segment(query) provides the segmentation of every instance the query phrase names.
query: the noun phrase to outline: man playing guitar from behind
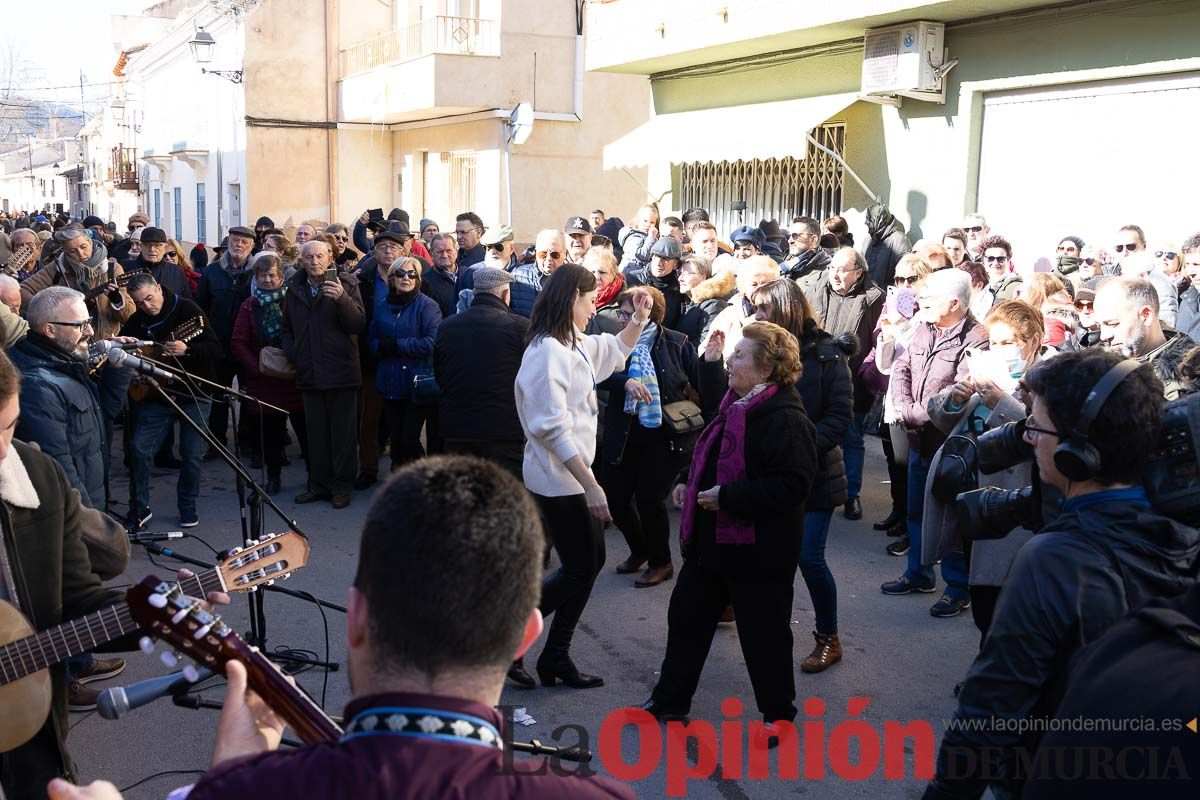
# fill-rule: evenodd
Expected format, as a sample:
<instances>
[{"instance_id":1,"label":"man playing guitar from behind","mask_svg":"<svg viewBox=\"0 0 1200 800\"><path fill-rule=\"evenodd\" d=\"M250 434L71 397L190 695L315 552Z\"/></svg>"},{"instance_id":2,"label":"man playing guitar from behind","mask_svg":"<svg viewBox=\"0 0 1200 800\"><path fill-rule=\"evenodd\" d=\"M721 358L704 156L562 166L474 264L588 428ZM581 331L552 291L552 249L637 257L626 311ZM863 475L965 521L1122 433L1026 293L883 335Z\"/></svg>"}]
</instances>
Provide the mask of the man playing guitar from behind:
<instances>
[{"instance_id":1,"label":"man playing guitar from behind","mask_svg":"<svg viewBox=\"0 0 1200 800\"><path fill-rule=\"evenodd\" d=\"M216 381L215 364L223 355L221 342L209 328L200 307L194 302L160 285L151 274L137 274L127 285L127 291L137 310L124 325L121 334L143 340L152 340L161 344L152 357L171 366L179 378L164 387L190 418L203 427L208 422L210 385L187 379L184 373L209 381ZM131 461L131 501L130 522L143 526L151 517L149 480L151 463L175 419L176 412L154 388L142 394L131 388L130 410L133 421L130 445ZM181 467L177 488L179 523L183 528L198 525L197 502L205 443L190 426L185 423L180 426ZM188 341L180 341L183 328L190 331Z\"/></svg>"}]
</instances>

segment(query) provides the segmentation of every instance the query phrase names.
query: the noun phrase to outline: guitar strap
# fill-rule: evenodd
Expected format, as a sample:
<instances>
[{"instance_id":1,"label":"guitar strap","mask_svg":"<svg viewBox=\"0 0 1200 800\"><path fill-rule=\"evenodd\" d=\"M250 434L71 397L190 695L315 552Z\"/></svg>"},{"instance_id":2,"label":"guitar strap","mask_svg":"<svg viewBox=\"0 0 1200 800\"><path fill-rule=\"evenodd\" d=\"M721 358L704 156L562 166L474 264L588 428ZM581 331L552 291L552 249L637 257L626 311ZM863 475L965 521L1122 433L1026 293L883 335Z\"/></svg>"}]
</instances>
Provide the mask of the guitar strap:
<instances>
[{"instance_id":1,"label":"guitar strap","mask_svg":"<svg viewBox=\"0 0 1200 800\"><path fill-rule=\"evenodd\" d=\"M355 716L346 727L341 742L364 736L385 735L428 739L503 749L502 739L498 730L493 724L474 716L434 709L401 707L377 707L365 709Z\"/></svg>"}]
</instances>

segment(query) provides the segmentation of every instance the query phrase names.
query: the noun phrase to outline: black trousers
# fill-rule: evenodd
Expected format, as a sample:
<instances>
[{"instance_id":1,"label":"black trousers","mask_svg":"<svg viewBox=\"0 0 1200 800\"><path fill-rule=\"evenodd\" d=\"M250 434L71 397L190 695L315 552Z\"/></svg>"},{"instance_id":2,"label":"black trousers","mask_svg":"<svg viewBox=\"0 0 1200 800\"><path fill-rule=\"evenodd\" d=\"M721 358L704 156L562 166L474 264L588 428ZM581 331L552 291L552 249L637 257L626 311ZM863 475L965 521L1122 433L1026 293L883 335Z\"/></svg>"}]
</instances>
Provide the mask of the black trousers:
<instances>
[{"instance_id":1,"label":"black trousers","mask_svg":"<svg viewBox=\"0 0 1200 800\"><path fill-rule=\"evenodd\" d=\"M631 556L636 559L647 559L650 567L657 568L671 564L670 527L666 502L674 485L678 470L678 458L670 449L669 443L661 431L647 431L635 422L627 443L620 464L607 464L600 472L613 521L622 532L629 547Z\"/></svg>"},{"instance_id":2,"label":"black trousers","mask_svg":"<svg viewBox=\"0 0 1200 800\"><path fill-rule=\"evenodd\" d=\"M540 510L543 524L562 565L543 579L540 606L543 617L552 617L542 657L565 657L568 653L574 630L588 601L595 579L605 562L605 546L602 523L590 514L583 494L558 497L548 497L534 494L534 498Z\"/></svg>"},{"instance_id":3,"label":"black trousers","mask_svg":"<svg viewBox=\"0 0 1200 800\"><path fill-rule=\"evenodd\" d=\"M214 437L225 444L229 426L230 404L218 399L214 399L210 407L209 418L209 427ZM231 387L234 378L237 374L236 362L231 358L227 358L215 364L217 382L226 387Z\"/></svg>"},{"instance_id":4,"label":"black trousers","mask_svg":"<svg viewBox=\"0 0 1200 800\"><path fill-rule=\"evenodd\" d=\"M444 439L445 453L452 454L474 455L493 462L508 471L519 480L523 480L523 465L524 441L501 441Z\"/></svg>"},{"instance_id":5,"label":"black trousers","mask_svg":"<svg viewBox=\"0 0 1200 800\"><path fill-rule=\"evenodd\" d=\"M971 602L971 608L973 620L980 632L980 648L982 649L983 643L989 630L993 620L998 599L1002 587L968 585Z\"/></svg>"},{"instance_id":6,"label":"black trousers","mask_svg":"<svg viewBox=\"0 0 1200 800\"><path fill-rule=\"evenodd\" d=\"M790 580L772 579L758 574L730 577L686 560L678 574L669 605L667 647L658 683L653 692L653 699L670 710L685 713L689 710L722 612L729 604L735 609L738 635L759 710L765 721L794 720L796 716L793 647L791 620L795 567Z\"/></svg>"},{"instance_id":7,"label":"black trousers","mask_svg":"<svg viewBox=\"0 0 1200 800\"><path fill-rule=\"evenodd\" d=\"M287 426L289 418L299 441L303 458L307 461L308 446L304 412L300 411L287 414L264 410L262 414L247 413L242 416L240 433L243 440L253 453L261 449L264 462L268 467L281 467L284 462L284 452L289 441Z\"/></svg>"},{"instance_id":8,"label":"black trousers","mask_svg":"<svg viewBox=\"0 0 1200 800\"><path fill-rule=\"evenodd\" d=\"M357 472L357 388L327 390L307 390L301 392L305 417L306 436L308 443L309 490L319 494L338 495L351 495Z\"/></svg>"},{"instance_id":9,"label":"black trousers","mask_svg":"<svg viewBox=\"0 0 1200 800\"><path fill-rule=\"evenodd\" d=\"M427 421L429 407L415 404L405 400L395 400L387 399L385 403L385 412L390 438L390 453L391 465L393 469L424 457L426 453L421 443L421 432Z\"/></svg>"}]
</instances>

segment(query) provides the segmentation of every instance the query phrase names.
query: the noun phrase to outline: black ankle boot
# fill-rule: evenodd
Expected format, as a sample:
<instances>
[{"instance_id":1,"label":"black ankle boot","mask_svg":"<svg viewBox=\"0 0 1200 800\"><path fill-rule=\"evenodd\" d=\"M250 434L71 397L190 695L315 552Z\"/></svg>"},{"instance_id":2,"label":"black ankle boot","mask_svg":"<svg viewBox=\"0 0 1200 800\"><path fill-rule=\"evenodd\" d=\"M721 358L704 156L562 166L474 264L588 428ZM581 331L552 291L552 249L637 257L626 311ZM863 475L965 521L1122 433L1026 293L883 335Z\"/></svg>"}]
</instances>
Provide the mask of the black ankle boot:
<instances>
[{"instance_id":1,"label":"black ankle boot","mask_svg":"<svg viewBox=\"0 0 1200 800\"><path fill-rule=\"evenodd\" d=\"M280 492L281 488L281 467L277 466L269 466L267 480L264 489L268 495L274 495Z\"/></svg>"},{"instance_id":2,"label":"black ankle boot","mask_svg":"<svg viewBox=\"0 0 1200 800\"><path fill-rule=\"evenodd\" d=\"M873 524L873 528L878 531L886 531L895 526L902 521L902 516L894 506L890 513L885 519Z\"/></svg>"},{"instance_id":3,"label":"black ankle boot","mask_svg":"<svg viewBox=\"0 0 1200 800\"><path fill-rule=\"evenodd\" d=\"M523 663L523 658L518 658L513 662L508 671L507 678L520 687L526 689L532 689L536 687L536 683L532 676L525 669Z\"/></svg>"},{"instance_id":4,"label":"black ankle boot","mask_svg":"<svg viewBox=\"0 0 1200 800\"><path fill-rule=\"evenodd\" d=\"M567 654L550 653L544 652L537 662L536 670L539 678L544 686L554 686L560 680L568 687L577 689L594 688L605 685L603 679L597 676L580 673Z\"/></svg>"}]
</instances>

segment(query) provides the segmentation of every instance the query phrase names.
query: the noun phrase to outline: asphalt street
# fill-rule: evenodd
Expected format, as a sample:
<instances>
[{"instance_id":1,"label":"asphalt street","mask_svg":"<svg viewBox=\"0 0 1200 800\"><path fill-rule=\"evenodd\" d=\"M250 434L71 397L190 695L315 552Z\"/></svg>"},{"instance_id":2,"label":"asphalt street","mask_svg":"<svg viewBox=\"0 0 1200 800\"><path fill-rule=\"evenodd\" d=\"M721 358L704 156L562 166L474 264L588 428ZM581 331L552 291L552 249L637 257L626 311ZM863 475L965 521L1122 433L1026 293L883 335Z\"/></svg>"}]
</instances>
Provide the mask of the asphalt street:
<instances>
[{"instance_id":1,"label":"asphalt street","mask_svg":"<svg viewBox=\"0 0 1200 800\"><path fill-rule=\"evenodd\" d=\"M630 783L640 797L668 797L668 770L690 798L777 798L806 795L828 798L919 797L924 783L913 778L914 740L885 733L885 722L927 721L939 742L944 721L954 712L953 686L962 677L976 650L979 636L968 614L952 619L932 619L927 610L939 595L884 596L878 586L902 573L904 560L885 554L886 537L870 527L888 511L886 472L877 441L869 443L863 521L849 522L836 513L826 553L839 588L839 624L845 660L819 676L802 674L798 665L812 648L813 613L804 581L797 575L793 615L799 719L824 729L805 728L800 778L783 778L772 754L769 778L754 778L735 746L738 731L758 717L734 625L720 625L692 709L692 720L707 720L722 737L714 775L683 781L687 769L707 772L706 753L694 741L655 748L665 740L658 726L646 727L644 741L632 725L618 731L621 763L615 763L617 738L605 749L600 744L602 723L613 710L646 701L657 678L667 636L666 613L673 582L649 589L634 589L631 576L616 575L614 568L628 553L620 532L611 526L607 533L608 558L576 635L573 656L582 670L604 676L606 686L590 690L505 688L502 704L525 708L537 724L515 727L515 739L577 745L583 731L596 757L590 765L603 773L626 769L646 776ZM93 714L73 714L69 745L84 781L104 777L123 789L164 770L203 770L210 758L217 711L186 710L163 699L111 722ZM357 559L360 525L370 503L370 492L358 492L350 508L336 512L326 503L295 507L289 499L303 489L303 469L297 456L285 471L280 505L311 539L310 562L284 585L344 604ZM265 597L268 649L298 649L342 664L338 671L305 670L296 680L332 714L339 714L349 697L343 615L295 598L269 592ZM240 511L231 472L219 462L206 462L196 536L218 551L241 543ZM851 698L870 699L853 713L876 733L862 737L904 750L904 780L886 778L870 743L849 739L850 764L866 761L861 774L848 777L842 759L830 759L839 725L849 718L847 705ZM174 472L154 470L152 530L176 530ZM125 674L99 687L123 684L168 672L157 655L132 653ZM126 798L159 798L196 777L182 773L156 777L125 791ZM176 565L163 561L156 565L136 546L133 562L116 585L174 572ZM240 632L248 628L248 600L239 594L222 614ZM205 560L213 555L200 540L186 539L174 543L179 551ZM217 702L224 694L218 677L193 690ZM746 710L731 719L721 709L727 698L738 698ZM290 527L267 511L267 531ZM117 481L114 497L124 498L124 483Z\"/></svg>"}]
</instances>

